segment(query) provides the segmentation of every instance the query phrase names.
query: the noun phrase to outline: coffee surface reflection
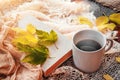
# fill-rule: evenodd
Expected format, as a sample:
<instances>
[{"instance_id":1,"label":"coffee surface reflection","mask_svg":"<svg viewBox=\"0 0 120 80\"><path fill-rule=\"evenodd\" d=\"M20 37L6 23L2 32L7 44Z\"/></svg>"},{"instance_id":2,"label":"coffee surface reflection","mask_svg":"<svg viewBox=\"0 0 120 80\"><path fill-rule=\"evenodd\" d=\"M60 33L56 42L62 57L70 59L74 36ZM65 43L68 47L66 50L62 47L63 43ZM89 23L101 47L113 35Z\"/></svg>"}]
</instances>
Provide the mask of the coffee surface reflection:
<instances>
[{"instance_id":1,"label":"coffee surface reflection","mask_svg":"<svg viewBox=\"0 0 120 80\"><path fill-rule=\"evenodd\" d=\"M85 40L79 41L76 45L80 50L87 51L95 51L100 49L101 47L101 46L98 42L94 40L87 39Z\"/></svg>"}]
</instances>

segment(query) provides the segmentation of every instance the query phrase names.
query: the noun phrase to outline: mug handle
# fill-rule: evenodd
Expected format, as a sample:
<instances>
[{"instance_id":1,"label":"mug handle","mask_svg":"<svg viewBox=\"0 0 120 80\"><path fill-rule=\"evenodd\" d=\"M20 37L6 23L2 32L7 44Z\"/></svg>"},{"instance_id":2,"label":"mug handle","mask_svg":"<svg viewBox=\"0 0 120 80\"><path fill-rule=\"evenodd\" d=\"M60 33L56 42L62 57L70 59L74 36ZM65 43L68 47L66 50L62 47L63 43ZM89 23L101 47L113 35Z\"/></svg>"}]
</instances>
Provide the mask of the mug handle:
<instances>
[{"instance_id":1,"label":"mug handle","mask_svg":"<svg viewBox=\"0 0 120 80\"><path fill-rule=\"evenodd\" d=\"M105 45L109 45L105 48L105 52L109 51L113 45L113 40L109 39L107 39L107 44Z\"/></svg>"}]
</instances>

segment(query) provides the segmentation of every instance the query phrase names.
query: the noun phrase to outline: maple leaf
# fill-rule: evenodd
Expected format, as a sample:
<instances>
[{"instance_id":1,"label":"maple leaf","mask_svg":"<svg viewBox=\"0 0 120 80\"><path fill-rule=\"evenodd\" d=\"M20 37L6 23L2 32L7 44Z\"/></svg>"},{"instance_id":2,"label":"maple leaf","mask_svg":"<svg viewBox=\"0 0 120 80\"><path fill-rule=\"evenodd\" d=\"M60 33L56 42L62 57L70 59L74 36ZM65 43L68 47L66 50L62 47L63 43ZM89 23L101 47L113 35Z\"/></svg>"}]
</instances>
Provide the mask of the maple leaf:
<instances>
[{"instance_id":1,"label":"maple leaf","mask_svg":"<svg viewBox=\"0 0 120 80\"><path fill-rule=\"evenodd\" d=\"M55 31L51 30L50 33L40 30L36 30L36 33L39 39L39 44L44 45L50 45L56 42L58 38L58 37Z\"/></svg>"}]
</instances>

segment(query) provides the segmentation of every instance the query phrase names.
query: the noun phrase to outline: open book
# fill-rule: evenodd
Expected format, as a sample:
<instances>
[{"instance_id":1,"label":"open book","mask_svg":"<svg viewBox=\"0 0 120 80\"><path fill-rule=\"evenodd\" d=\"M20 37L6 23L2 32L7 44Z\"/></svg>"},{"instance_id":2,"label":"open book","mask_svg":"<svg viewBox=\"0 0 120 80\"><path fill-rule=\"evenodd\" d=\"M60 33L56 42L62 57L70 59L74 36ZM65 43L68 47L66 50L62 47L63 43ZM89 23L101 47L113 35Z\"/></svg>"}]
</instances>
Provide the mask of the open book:
<instances>
[{"instance_id":1,"label":"open book","mask_svg":"<svg viewBox=\"0 0 120 80\"><path fill-rule=\"evenodd\" d=\"M71 55L72 41L69 39L68 39L64 36L58 32L53 29L57 34L58 35L58 39L56 43L50 46L48 46L50 52L49 56L50 54L50 58L48 58L42 66L43 72L44 72L44 76L47 76L53 71L61 64L70 57L71 57ZM28 24L32 24L38 29L42 30L47 31L49 32L51 29L48 25L44 24L40 21L34 17L32 16L27 16L25 17L18 22L18 26L22 28L25 28ZM57 49L56 47L57 45Z\"/></svg>"}]
</instances>

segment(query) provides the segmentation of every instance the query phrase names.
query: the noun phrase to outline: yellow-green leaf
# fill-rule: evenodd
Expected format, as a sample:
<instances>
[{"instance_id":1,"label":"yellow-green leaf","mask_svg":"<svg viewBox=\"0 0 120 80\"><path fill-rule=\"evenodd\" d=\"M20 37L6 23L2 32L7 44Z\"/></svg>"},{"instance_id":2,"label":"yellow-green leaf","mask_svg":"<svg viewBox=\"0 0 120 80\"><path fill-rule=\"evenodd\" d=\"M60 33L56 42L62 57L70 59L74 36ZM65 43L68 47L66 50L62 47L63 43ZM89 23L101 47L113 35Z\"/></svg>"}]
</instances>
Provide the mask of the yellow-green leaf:
<instances>
[{"instance_id":1,"label":"yellow-green leaf","mask_svg":"<svg viewBox=\"0 0 120 80\"><path fill-rule=\"evenodd\" d=\"M113 13L115 14L111 14L109 17L110 20L120 25L120 13Z\"/></svg>"},{"instance_id":2,"label":"yellow-green leaf","mask_svg":"<svg viewBox=\"0 0 120 80\"><path fill-rule=\"evenodd\" d=\"M38 45L34 47L32 47L28 45L17 44L18 49L24 52L28 53L22 60L23 62L27 62L35 65L39 64L43 64L45 62L49 55L49 51L48 48L42 45Z\"/></svg>"},{"instance_id":3,"label":"yellow-green leaf","mask_svg":"<svg viewBox=\"0 0 120 80\"><path fill-rule=\"evenodd\" d=\"M51 30L50 33L40 30L36 30L36 32L38 36L39 40L39 44L46 45L50 45L56 42L58 38L58 37L55 31Z\"/></svg>"}]
</instances>

